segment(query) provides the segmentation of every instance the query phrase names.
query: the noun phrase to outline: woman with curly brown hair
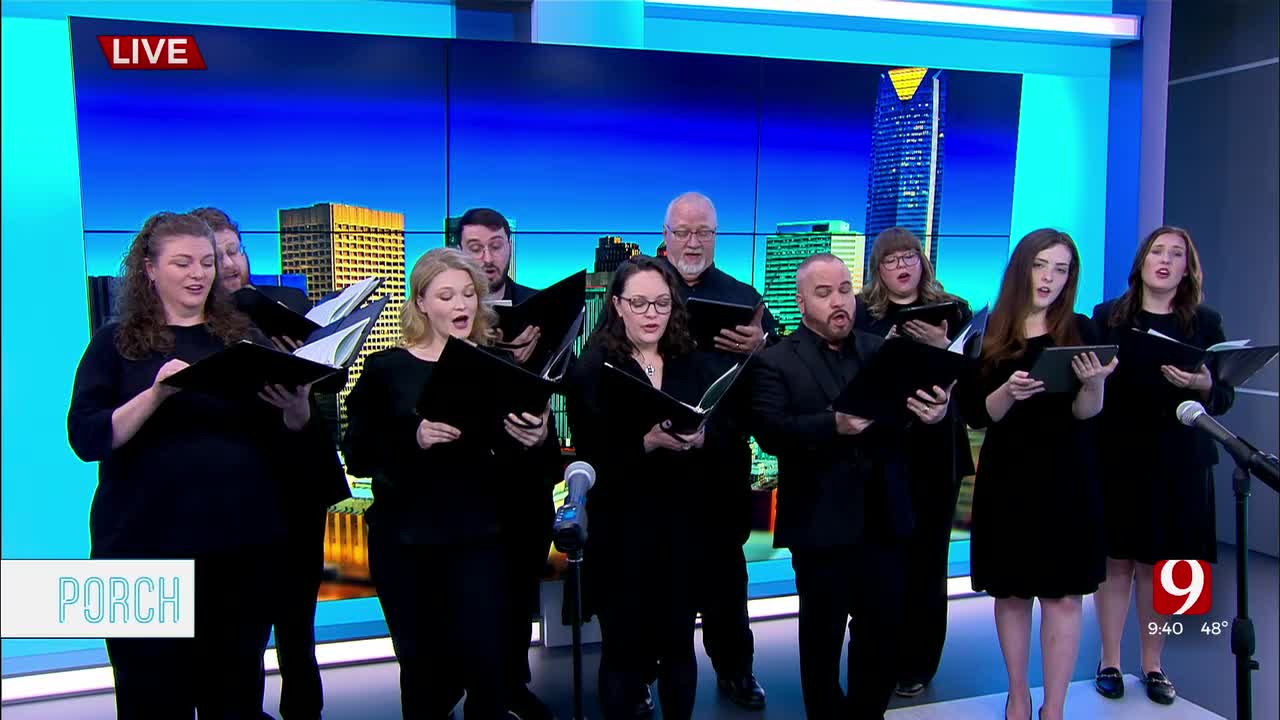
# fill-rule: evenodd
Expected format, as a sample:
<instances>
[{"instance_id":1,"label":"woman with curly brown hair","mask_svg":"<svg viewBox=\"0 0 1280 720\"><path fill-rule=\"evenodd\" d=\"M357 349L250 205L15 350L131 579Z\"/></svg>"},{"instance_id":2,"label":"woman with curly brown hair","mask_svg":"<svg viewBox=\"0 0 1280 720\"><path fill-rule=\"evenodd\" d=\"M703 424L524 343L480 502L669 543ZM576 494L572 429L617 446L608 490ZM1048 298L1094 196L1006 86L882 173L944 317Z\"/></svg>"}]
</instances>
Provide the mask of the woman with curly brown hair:
<instances>
[{"instance_id":1,"label":"woman with curly brown hair","mask_svg":"<svg viewBox=\"0 0 1280 720\"><path fill-rule=\"evenodd\" d=\"M268 619L257 592L269 585L279 529L280 495L272 459L280 455L273 447L306 447L303 436L313 430L306 388L266 387L254 403L176 389L163 383L164 379L240 340L268 344L232 306L218 284L213 234L206 222L189 214L160 213L149 218L132 243L123 265L121 321L103 327L91 340L77 370L68 419L69 443L82 460L99 462L99 480L90 512L91 556L95 558L195 558L197 612L194 639L108 639L107 648L114 672L117 712L120 718L189 717L261 717L263 682L262 654L268 641ZM232 522L263 518L234 534L227 531Z\"/></svg>"}]
</instances>

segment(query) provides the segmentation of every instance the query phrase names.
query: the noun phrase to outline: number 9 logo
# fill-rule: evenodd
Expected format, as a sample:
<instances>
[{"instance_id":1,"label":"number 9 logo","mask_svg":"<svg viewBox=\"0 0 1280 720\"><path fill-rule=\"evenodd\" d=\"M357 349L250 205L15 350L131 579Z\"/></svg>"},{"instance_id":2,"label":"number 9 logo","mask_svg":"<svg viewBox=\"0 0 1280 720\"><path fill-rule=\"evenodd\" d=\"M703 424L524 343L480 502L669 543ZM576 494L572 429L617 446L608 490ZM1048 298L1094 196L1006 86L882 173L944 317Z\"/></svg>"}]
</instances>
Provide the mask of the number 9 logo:
<instances>
[{"instance_id":1,"label":"number 9 logo","mask_svg":"<svg viewBox=\"0 0 1280 720\"><path fill-rule=\"evenodd\" d=\"M1196 560L1165 560L1157 563L1154 569L1155 579L1153 597L1154 610L1160 615L1198 615L1210 612L1212 604L1212 568L1207 562Z\"/></svg>"}]
</instances>

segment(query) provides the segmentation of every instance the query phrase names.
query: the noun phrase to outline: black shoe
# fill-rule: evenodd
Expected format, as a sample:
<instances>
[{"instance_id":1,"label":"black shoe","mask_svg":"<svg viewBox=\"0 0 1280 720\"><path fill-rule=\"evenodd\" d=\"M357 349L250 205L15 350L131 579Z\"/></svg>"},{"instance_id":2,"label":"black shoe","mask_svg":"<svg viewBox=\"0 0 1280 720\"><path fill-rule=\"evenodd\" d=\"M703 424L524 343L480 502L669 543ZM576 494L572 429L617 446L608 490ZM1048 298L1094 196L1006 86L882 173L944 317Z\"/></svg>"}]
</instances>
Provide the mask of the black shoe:
<instances>
[{"instance_id":1,"label":"black shoe","mask_svg":"<svg viewBox=\"0 0 1280 720\"><path fill-rule=\"evenodd\" d=\"M926 687L925 683L917 681L903 681L897 683L894 693L900 697L909 698L915 697L923 693Z\"/></svg>"},{"instance_id":2,"label":"black shoe","mask_svg":"<svg viewBox=\"0 0 1280 720\"><path fill-rule=\"evenodd\" d=\"M555 720L555 716L548 706L544 703L525 686L521 686L510 691L507 700L507 714L519 720Z\"/></svg>"},{"instance_id":3,"label":"black shoe","mask_svg":"<svg viewBox=\"0 0 1280 720\"><path fill-rule=\"evenodd\" d=\"M1144 681L1148 698L1153 702L1164 705L1171 705L1176 697L1176 691L1173 685L1162 671L1147 672Z\"/></svg>"},{"instance_id":4,"label":"black shoe","mask_svg":"<svg viewBox=\"0 0 1280 720\"><path fill-rule=\"evenodd\" d=\"M766 704L766 695L764 690L753 675L749 673L747 675L733 679L722 676L717 676L717 684L720 690L728 694L731 701L737 705L746 709L756 710L764 708Z\"/></svg>"},{"instance_id":5,"label":"black shoe","mask_svg":"<svg viewBox=\"0 0 1280 720\"><path fill-rule=\"evenodd\" d=\"M1122 674L1118 668L1112 667L1102 668L1100 665L1095 675L1095 690L1101 695L1110 699L1121 699L1124 694L1124 682Z\"/></svg>"},{"instance_id":6,"label":"black shoe","mask_svg":"<svg viewBox=\"0 0 1280 720\"><path fill-rule=\"evenodd\" d=\"M646 718L652 717L656 709L652 694L650 685L644 684L642 689L642 693L637 701L631 708L630 717L640 720Z\"/></svg>"},{"instance_id":7,"label":"black shoe","mask_svg":"<svg viewBox=\"0 0 1280 720\"><path fill-rule=\"evenodd\" d=\"M1007 695L1006 704L1004 712L1004 716L1005 720L1009 719L1008 712L1011 702L1011 694ZM1029 708L1033 707L1033 700L1030 691L1028 691L1028 702Z\"/></svg>"}]
</instances>

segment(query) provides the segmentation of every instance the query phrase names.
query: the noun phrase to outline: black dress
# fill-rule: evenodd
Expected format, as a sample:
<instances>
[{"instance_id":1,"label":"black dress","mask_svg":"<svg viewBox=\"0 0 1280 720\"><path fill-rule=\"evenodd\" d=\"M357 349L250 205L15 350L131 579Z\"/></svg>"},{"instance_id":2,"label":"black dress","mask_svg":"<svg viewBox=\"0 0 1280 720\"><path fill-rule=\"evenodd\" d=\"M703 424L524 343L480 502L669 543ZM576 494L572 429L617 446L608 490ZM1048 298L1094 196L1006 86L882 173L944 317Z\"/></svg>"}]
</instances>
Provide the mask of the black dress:
<instances>
[{"instance_id":1,"label":"black dress","mask_svg":"<svg viewBox=\"0 0 1280 720\"><path fill-rule=\"evenodd\" d=\"M1101 421L1105 431L1101 448L1106 504L1107 556L1152 564L1165 559L1197 559L1217 562L1217 546L1212 468L1219 460L1217 448L1209 436L1176 420L1176 407L1185 400L1201 401L1211 415L1226 413L1234 402L1234 390L1226 384L1214 383L1207 399L1198 391L1175 388L1152 368L1126 367L1123 356L1117 369L1107 383L1106 402ZM1183 329L1176 315L1139 312L1132 326L1143 331L1150 329L1201 348L1226 340L1220 314L1202 305L1197 310L1190 333ZM1125 329L1108 324L1115 301L1108 301L1095 308L1094 320L1108 342L1118 342Z\"/></svg>"},{"instance_id":2,"label":"black dress","mask_svg":"<svg viewBox=\"0 0 1280 720\"><path fill-rule=\"evenodd\" d=\"M588 497L589 536L582 573L588 608L600 617L603 643L600 680L607 718L618 714L635 688L641 687L656 663L664 718L689 718L694 702L697 668L693 642L703 552L707 541L703 535L710 499L716 497L712 458L723 456L724 444L733 440L713 416L702 448L679 453L661 449L644 453L643 438L652 425L636 421L626 406L612 400L601 383L606 352L599 343L591 345L573 371L567 408L578 457L594 465L598 478ZM714 379L714 360L701 352L665 359L662 391L693 405ZM610 363L647 382L648 378L633 358L607 358Z\"/></svg>"},{"instance_id":3,"label":"black dress","mask_svg":"<svg viewBox=\"0 0 1280 720\"><path fill-rule=\"evenodd\" d=\"M984 401L1017 370L1028 371L1041 351L1054 345L1050 335L1031 338L1023 355L984 370L975 381L959 389L963 416L974 428L988 428L978 462L973 505L971 552L972 587L995 597L1052 598L1093 593L1105 578L1105 556L1101 490L1095 450L1097 419L1077 420L1071 410L1076 393L1041 393L1014 404L999 422L992 422ZM1096 343L1096 334L1088 317L1075 315L1084 344Z\"/></svg>"}]
</instances>

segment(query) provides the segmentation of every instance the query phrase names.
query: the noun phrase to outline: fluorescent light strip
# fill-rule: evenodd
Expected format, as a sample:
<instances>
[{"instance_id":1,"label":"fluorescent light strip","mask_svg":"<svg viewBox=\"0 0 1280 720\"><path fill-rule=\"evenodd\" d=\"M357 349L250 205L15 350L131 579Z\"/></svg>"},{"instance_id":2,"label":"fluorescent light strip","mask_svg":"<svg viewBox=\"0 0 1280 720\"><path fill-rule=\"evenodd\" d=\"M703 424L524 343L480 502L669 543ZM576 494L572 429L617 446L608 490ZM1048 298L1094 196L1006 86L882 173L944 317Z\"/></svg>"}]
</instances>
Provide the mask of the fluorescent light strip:
<instances>
[{"instance_id":1,"label":"fluorescent light strip","mask_svg":"<svg viewBox=\"0 0 1280 720\"><path fill-rule=\"evenodd\" d=\"M108 691L113 690L113 676L110 666L18 676L0 679L0 700L3 704ZM318 665L323 668L344 665L390 661L394 659L394 651L389 637L322 643L316 645L316 657ZM751 620L763 620L792 617L798 613L800 599L795 595L753 599L748 602L748 615ZM948 597L972 595L969 576L948 578ZM278 659L274 648L269 648L264 655L264 665L268 673L279 672ZM531 630L531 643L541 643L540 623L533 623Z\"/></svg>"},{"instance_id":2,"label":"fluorescent light strip","mask_svg":"<svg viewBox=\"0 0 1280 720\"><path fill-rule=\"evenodd\" d=\"M709 8L769 11L784 13L800 13L951 25L1075 34L1118 39L1135 40L1140 38L1140 20L1137 16L1047 12L896 0L645 0L651 4Z\"/></svg>"}]
</instances>

